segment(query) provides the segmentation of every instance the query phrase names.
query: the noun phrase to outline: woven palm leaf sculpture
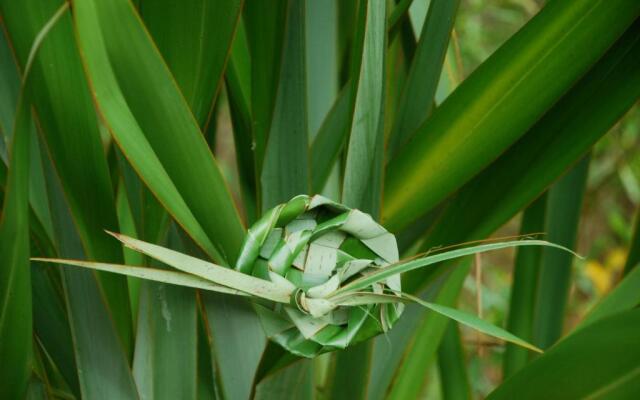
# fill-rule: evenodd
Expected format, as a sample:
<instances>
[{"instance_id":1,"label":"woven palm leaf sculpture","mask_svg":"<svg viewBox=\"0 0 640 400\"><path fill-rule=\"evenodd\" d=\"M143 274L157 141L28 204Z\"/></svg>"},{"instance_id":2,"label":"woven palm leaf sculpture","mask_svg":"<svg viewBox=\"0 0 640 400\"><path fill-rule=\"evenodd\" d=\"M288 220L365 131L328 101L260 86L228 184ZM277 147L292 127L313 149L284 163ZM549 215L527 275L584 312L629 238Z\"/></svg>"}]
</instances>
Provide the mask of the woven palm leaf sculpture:
<instances>
[{"instance_id":1,"label":"woven palm leaf sculpture","mask_svg":"<svg viewBox=\"0 0 640 400\"><path fill-rule=\"evenodd\" d=\"M256 306L266 331L270 338L296 354L311 355L331 349L342 348L390 328L402 313L403 305L399 303L340 306L326 298L346 282L398 261L398 251L395 237L366 214L331 201L323 196L298 196L287 203L273 208L249 230L236 267L239 271L278 283L291 289L294 304L281 306L279 310ZM378 294L401 292L400 275L396 274L371 284L366 290Z\"/></svg>"},{"instance_id":2,"label":"woven palm leaf sculpture","mask_svg":"<svg viewBox=\"0 0 640 400\"><path fill-rule=\"evenodd\" d=\"M252 298L255 309L269 338L294 354L310 358L324 352L344 348L390 329L402 314L404 303L416 303L483 332L534 350L538 349L503 330L466 313L426 301L402 292L400 274L440 262L477 253L517 246L540 245L564 248L542 240L523 240L480 245L399 261L396 239L369 215L317 195L312 197L300 195L267 211L248 231L234 269L224 267L163 247L118 234L110 233L128 247L171 266L174 270L59 259L33 259L118 273L135 277Z\"/></svg>"}]
</instances>

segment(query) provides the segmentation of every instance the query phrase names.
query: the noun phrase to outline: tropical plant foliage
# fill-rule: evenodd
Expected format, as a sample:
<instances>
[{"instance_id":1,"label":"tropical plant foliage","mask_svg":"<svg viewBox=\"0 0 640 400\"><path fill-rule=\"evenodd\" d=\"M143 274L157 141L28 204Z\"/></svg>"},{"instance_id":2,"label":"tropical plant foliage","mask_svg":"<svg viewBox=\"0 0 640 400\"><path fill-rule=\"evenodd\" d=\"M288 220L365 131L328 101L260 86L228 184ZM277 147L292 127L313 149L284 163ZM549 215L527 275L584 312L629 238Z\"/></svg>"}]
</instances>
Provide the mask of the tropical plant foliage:
<instances>
[{"instance_id":1,"label":"tropical plant foliage","mask_svg":"<svg viewBox=\"0 0 640 400\"><path fill-rule=\"evenodd\" d=\"M307 360L266 339L261 318L245 297L212 292L212 282L168 269L156 253L127 249L103 231L122 232L121 240L162 246L225 268L239 264L248 227L294 196L322 194L349 209L363 210L397 237L402 258L486 238L523 209L521 235L547 232L548 241L574 250L591 149L640 97L640 3L636 0L552 0L456 87L445 69L459 0L431 0L426 7L412 7L422 1L206 0L0 0L0 201L0 398L154 399L339 398L359 399L416 398L422 393L437 359L442 397L471 398L458 325L446 317L481 328L481 322L454 310L472 260L430 256L400 265L436 260L429 268L383 269L384 279L403 271L402 294L410 303L388 332L352 346ZM550 246L518 246L507 329L546 353L539 356L525 348L505 345L502 383L488 398L631 398L640 392L639 294L640 234L636 234L621 283L571 332L562 331L571 278L571 254ZM81 266L103 265L102 271L31 262L30 258L76 259ZM126 276L111 273L117 264L142 266ZM354 280L357 291L375 283L375 273ZM232 129L218 129L218 117L229 112ZM483 331L517 342L491 326ZM164 279L144 280L150 270Z\"/></svg>"}]
</instances>

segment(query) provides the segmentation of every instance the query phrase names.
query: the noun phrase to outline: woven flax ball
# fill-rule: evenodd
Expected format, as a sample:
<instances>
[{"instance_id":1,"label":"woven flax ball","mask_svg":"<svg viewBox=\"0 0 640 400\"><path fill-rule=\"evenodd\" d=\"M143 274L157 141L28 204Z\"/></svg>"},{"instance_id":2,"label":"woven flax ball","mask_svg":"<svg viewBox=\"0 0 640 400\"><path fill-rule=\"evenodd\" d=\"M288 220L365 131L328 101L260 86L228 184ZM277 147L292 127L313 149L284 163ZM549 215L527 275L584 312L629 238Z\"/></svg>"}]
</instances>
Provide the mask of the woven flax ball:
<instances>
[{"instance_id":1,"label":"woven flax ball","mask_svg":"<svg viewBox=\"0 0 640 400\"><path fill-rule=\"evenodd\" d=\"M376 222L369 215L322 197L301 195L268 211L249 230L234 269L291 289L295 293L291 304L254 304L268 337L292 353L309 358L324 352L347 347L391 328L402 312L403 304L396 303L350 306L337 306L327 298L342 286L361 276L398 261L398 251L395 237ZM366 291L376 293L400 292L400 275L394 275L381 282L372 284Z\"/></svg>"}]
</instances>

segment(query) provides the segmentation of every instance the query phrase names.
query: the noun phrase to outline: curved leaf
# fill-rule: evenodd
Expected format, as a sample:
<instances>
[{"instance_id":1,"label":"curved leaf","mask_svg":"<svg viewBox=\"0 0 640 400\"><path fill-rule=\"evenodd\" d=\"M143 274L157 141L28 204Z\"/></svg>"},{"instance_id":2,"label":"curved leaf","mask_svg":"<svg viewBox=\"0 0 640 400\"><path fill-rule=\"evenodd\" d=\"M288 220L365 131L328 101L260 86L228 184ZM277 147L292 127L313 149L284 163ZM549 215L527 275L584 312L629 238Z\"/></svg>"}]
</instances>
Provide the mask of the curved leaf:
<instances>
[{"instance_id":1,"label":"curved leaf","mask_svg":"<svg viewBox=\"0 0 640 400\"><path fill-rule=\"evenodd\" d=\"M488 400L512 399L516 398L525 400L530 399L615 399L634 398L640 385L640 368L637 363L640 358L640 343L636 334L640 328L640 310L632 310L603 319L571 335L554 346L543 355L506 381L487 397Z\"/></svg>"}]
</instances>

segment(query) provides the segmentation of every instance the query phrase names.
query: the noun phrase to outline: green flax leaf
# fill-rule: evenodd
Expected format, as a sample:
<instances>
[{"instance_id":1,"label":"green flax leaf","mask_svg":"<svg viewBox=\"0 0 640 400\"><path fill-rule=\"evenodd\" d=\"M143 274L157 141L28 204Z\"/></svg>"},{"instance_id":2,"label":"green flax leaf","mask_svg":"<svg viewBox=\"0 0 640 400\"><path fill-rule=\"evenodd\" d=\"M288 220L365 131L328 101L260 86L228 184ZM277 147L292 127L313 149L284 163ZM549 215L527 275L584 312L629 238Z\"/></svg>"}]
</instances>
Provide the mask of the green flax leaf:
<instances>
[{"instance_id":1,"label":"green flax leaf","mask_svg":"<svg viewBox=\"0 0 640 400\"><path fill-rule=\"evenodd\" d=\"M540 118L593 65L633 22L640 12L640 3L628 0L603 1L579 0L568 2L548 2L544 8L499 49L457 88L419 130L411 141L390 161L385 182L384 208L381 221L392 231L397 231L428 211L467 182L502 153L530 129Z\"/></svg>"},{"instance_id":2,"label":"green flax leaf","mask_svg":"<svg viewBox=\"0 0 640 400\"><path fill-rule=\"evenodd\" d=\"M308 164L308 143L305 50L305 1L290 1L287 6L286 21L279 83L277 89L272 121L270 127L261 177L262 197L262 209L268 209L297 195L307 193L309 189Z\"/></svg>"},{"instance_id":3,"label":"green flax leaf","mask_svg":"<svg viewBox=\"0 0 640 400\"><path fill-rule=\"evenodd\" d=\"M388 151L391 158L400 147L406 143L430 115L434 104L434 99L450 37L459 4L459 0L449 1L431 1L427 15L403 91L397 109L397 113L388 143Z\"/></svg>"},{"instance_id":4,"label":"green flax leaf","mask_svg":"<svg viewBox=\"0 0 640 400\"><path fill-rule=\"evenodd\" d=\"M351 67L351 114L346 152L346 156L342 194L342 202L348 206L360 208L375 215L378 213L380 198L382 165L384 92L384 58L386 38L385 24L386 18L384 2L368 0L360 3L355 49Z\"/></svg>"},{"instance_id":5,"label":"green flax leaf","mask_svg":"<svg viewBox=\"0 0 640 400\"><path fill-rule=\"evenodd\" d=\"M214 101L221 85L224 70L230 50L232 41L240 15L242 0L229 0L214 2L203 0L184 2L177 2L169 0L141 1L139 12L145 24L190 107L200 127L205 131L211 117Z\"/></svg>"},{"instance_id":6,"label":"green flax leaf","mask_svg":"<svg viewBox=\"0 0 640 400\"><path fill-rule=\"evenodd\" d=\"M3 361L0 368L0 378L4 384L0 385L0 398L21 398L25 395L30 372L32 331L30 269L28 260L29 251L29 142L31 125L30 104L29 97L21 90L22 94L18 104L9 155L9 164L7 184L0 219L0 305L0 357Z\"/></svg>"},{"instance_id":7,"label":"green flax leaf","mask_svg":"<svg viewBox=\"0 0 640 400\"><path fill-rule=\"evenodd\" d=\"M514 247L525 246L545 246L563 250L571 254L576 255L574 252L562 246L542 240L518 240L486 244L474 246L448 251L438 254L422 257L412 260L401 262L384 267L372 273L352 281L333 293L333 297L337 297L352 292L362 290L371 284L382 280L390 276L400 273L405 273L437 263L480 253Z\"/></svg>"},{"instance_id":8,"label":"green flax leaf","mask_svg":"<svg viewBox=\"0 0 640 400\"><path fill-rule=\"evenodd\" d=\"M555 180L573 164L579 160L588 150L634 103L640 94L640 22L635 22L625 34L589 72L519 141L490 166L468 183L454 195L424 239L420 251L426 251L435 246L445 246L485 238L534 200ZM424 283L428 270L408 274L406 281L409 293Z\"/></svg>"},{"instance_id":9,"label":"green flax leaf","mask_svg":"<svg viewBox=\"0 0 640 400\"><path fill-rule=\"evenodd\" d=\"M564 325L564 318L570 292L573 259L564 252L548 249L543 250L538 281L537 294L533 332L533 342L542 348L547 348L562 336ZM546 219L547 240L561 244L569 248L575 248L590 158L588 154L570 171L549 189Z\"/></svg>"},{"instance_id":10,"label":"green flax leaf","mask_svg":"<svg viewBox=\"0 0 640 400\"><path fill-rule=\"evenodd\" d=\"M532 399L626 399L633 398L640 386L640 368L637 361L640 357L640 343L637 338L637 333L640 328L640 310L630 310L598 321L571 335L550 348L547 352L507 380L486 398L490 400L511 399L516 398L525 400Z\"/></svg>"},{"instance_id":11,"label":"green flax leaf","mask_svg":"<svg viewBox=\"0 0 640 400\"><path fill-rule=\"evenodd\" d=\"M226 184L191 112L170 72L134 10L126 0L99 2L91 0L80 0L75 5L74 12L80 47L84 56L86 70L92 84L98 108L105 118L106 123L128 160L148 186L176 219L208 254L219 262L229 263L234 261L242 239L243 229Z\"/></svg>"},{"instance_id":12,"label":"green flax leaf","mask_svg":"<svg viewBox=\"0 0 640 400\"><path fill-rule=\"evenodd\" d=\"M28 260L30 251L29 230L29 197L30 153L32 90L31 67L46 36L68 8L66 4L57 10L43 25L35 37L28 56L16 108L8 157L8 167L5 191L0 219L0 357L3 361L0 367L0 379L3 383L0 387L0 398L20 398L25 397L33 355L32 342L33 329L30 264Z\"/></svg>"},{"instance_id":13,"label":"green flax leaf","mask_svg":"<svg viewBox=\"0 0 640 400\"><path fill-rule=\"evenodd\" d=\"M261 0L246 0L244 8L244 17L247 41L251 58L251 113L253 120L253 146L256 162L257 172L260 177L275 106L279 82L285 34L287 16L290 0L278 0L270 2L265 2Z\"/></svg>"},{"instance_id":14,"label":"green flax leaf","mask_svg":"<svg viewBox=\"0 0 640 400\"><path fill-rule=\"evenodd\" d=\"M218 292L243 296L248 296L245 292L238 291L224 286L215 284L210 281L195 275L168 270L146 267L140 267L117 264L113 264L76 260L49 258L43 258L33 257L32 261L46 262L62 264L109 272L152 281Z\"/></svg>"},{"instance_id":15,"label":"green flax leaf","mask_svg":"<svg viewBox=\"0 0 640 400\"><path fill-rule=\"evenodd\" d=\"M137 323L136 345L133 366L133 375L142 398L165 400L180 398L195 400L197 388L197 323L196 292L190 288L160 283L142 281L140 291L140 308ZM178 241L177 231L173 228L169 233L169 244L176 245Z\"/></svg>"},{"instance_id":16,"label":"green flax leaf","mask_svg":"<svg viewBox=\"0 0 640 400\"><path fill-rule=\"evenodd\" d=\"M65 13L47 37L31 67L34 94L33 103L36 113L37 125L61 181L87 257L117 263L122 262L122 251L113 241L105 240L103 229L116 229L118 225L111 182L98 128L98 122L91 100L90 92L82 72L82 66L75 42L70 12ZM27 66L31 44L39 30L64 2L56 0L36 1L29 0L17 2L2 0L0 4L0 10L19 65L23 69ZM100 285L106 296L122 341L130 353L132 346L131 316L125 278L99 273Z\"/></svg>"},{"instance_id":17,"label":"green flax leaf","mask_svg":"<svg viewBox=\"0 0 640 400\"><path fill-rule=\"evenodd\" d=\"M543 248L539 247L524 247L517 250L514 266L511 295L506 326L509 331L526 340L531 340L533 336L533 324L535 313L535 305L540 266ZM545 231L545 218L547 202L547 196L545 193L524 211L520 231L521 235L535 234ZM508 377L527 364L530 354L527 350L511 345L506 346L503 361L503 371L504 377Z\"/></svg>"},{"instance_id":18,"label":"green flax leaf","mask_svg":"<svg viewBox=\"0 0 640 400\"><path fill-rule=\"evenodd\" d=\"M139 399L130 368L130 355L125 349L117 334L116 326L96 278L97 273L78 269L55 269L61 273L62 281L61 290L64 297L64 307L67 313L68 321L77 369L70 371L78 377L81 398L100 398ZM51 160L45 159L45 169L47 176L47 188L51 206L56 244L60 257L81 259L85 257L77 231L70 214L70 208L63 195L61 185L51 166ZM47 326L49 330L56 326ZM43 266L33 266L38 269Z\"/></svg>"}]
</instances>

